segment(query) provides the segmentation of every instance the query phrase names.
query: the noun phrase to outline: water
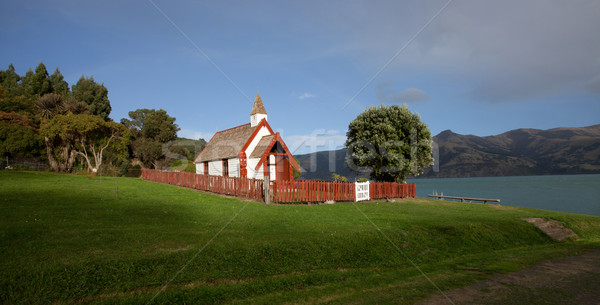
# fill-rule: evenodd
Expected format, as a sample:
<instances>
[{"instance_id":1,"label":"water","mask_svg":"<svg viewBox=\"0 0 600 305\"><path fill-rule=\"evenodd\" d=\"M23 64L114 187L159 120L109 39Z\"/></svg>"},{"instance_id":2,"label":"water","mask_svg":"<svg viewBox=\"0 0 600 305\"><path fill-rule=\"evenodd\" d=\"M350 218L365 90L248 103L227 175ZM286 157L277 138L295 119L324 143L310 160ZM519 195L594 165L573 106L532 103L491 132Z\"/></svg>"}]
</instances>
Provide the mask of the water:
<instances>
[{"instance_id":1,"label":"water","mask_svg":"<svg viewBox=\"0 0 600 305\"><path fill-rule=\"evenodd\" d=\"M417 183L417 197L424 197L435 192L450 196L457 196L483 198L494 198L501 199L501 205L507 205L584 214L600 216L600 175L556 175L552 176L530 176L506 177L460 178L411 179L407 182Z\"/></svg>"}]
</instances>

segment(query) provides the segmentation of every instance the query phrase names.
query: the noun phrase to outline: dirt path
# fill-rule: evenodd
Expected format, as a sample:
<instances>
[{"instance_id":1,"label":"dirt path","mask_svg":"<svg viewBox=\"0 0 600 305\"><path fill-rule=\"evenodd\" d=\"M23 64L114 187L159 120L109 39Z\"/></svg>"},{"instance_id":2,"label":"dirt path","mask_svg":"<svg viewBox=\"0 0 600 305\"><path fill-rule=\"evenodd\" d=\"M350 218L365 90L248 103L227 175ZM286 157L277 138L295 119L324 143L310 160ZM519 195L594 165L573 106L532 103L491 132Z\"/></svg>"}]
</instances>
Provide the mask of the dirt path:
<instances>
[{"instance_id":1,"label":"dirt path","mask_svg":"<svg viewBox=\"0 0 600 305\"><path fill-rule=\"evenodd\" d=\"M513 273L495 275L489 280L483 280L469 286L444 292L456 304L596 304L600 304L600 249L595 249L581 255L548 261L530 267ZM418 304L451 304L443 295L437 294Z\"/></svg>"}]
</instances>

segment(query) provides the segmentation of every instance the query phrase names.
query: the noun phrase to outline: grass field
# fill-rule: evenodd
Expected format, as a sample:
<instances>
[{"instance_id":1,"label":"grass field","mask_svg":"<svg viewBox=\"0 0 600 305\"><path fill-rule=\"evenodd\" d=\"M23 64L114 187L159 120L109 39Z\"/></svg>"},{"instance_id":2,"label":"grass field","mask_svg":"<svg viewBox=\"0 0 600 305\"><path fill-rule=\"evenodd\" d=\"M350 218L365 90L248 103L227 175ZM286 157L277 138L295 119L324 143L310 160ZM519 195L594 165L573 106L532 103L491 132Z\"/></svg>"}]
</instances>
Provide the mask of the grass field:
<instances>
[{"instance_id":1,"label":"grass field","mask_svg":"<svg viewBox=\"0 0 600 305\"><path fill-rule=\"evenodd\" d=\"M545 259L577 254L587 249L600 247L600 217L509 207L416 199L392 203L382 202L342 203L331 205L268 205L219 196L130 178L89 177L35 172L0 172L0 304L35 304L112 303L135 304L197 303L208 304L291 303L366 304L413 303L435 292L466 285L495 273L514 271ZM524 216L557 219L574 230L582 238L558 244L532 225L521 220Z\"/></svg>"}]
</instances>

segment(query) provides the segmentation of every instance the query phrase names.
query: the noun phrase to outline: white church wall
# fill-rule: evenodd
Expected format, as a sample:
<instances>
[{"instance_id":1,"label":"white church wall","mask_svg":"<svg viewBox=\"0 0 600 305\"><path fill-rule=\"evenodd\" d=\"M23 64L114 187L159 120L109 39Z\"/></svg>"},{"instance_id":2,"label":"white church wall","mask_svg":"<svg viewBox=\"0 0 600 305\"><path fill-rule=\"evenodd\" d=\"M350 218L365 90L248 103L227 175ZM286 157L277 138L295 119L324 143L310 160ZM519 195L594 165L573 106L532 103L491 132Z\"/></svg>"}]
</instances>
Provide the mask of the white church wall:
<instances>
[{"instance_id":1,"label":"white church wall","mask_svg":"<svg viewBox=\"0 0 600 305\"><path fill-rule=\"evenodd\" d=\"M263 126L258 132L256 136L252 140L247 148L245 152L247 157L249 157L256 147L262 138L265 136L271 135L270 131L269 130L266 126Z\"/></svg>"},{"instance_id":2,"label":"white church wall","mask_svg":"<svg viewBox=\"0 0 600 305\"><path fill-rule=\"evenodd\" d=\"M260 160L260 158L248 158L247 161L247 177L251 179L263 179L263 168L261 165L258 170L254 170L256 166Z\"/></svg>"},{"instance_id":3,"label":"white church wall","mask_svg":"<svg viewBox=\"0 0 600 305\"><path fill-rule=\"evenodd\" d=\"M237 157L235 158L228 159L228 163L229 177L239 177L240 175L239 159Z\"/></svg>"}]
</instances>

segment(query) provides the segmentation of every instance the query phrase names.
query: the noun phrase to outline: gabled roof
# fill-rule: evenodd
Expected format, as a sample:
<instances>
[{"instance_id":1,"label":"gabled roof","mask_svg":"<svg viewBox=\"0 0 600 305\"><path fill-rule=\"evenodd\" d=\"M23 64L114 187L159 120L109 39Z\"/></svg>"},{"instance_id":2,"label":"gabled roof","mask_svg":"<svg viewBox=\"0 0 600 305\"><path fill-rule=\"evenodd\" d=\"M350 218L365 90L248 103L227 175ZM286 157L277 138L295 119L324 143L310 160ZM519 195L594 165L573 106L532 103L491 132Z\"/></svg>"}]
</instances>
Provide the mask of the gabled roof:
<instances>
[{"instance_id":1,"label":"gabled roof","mask_svg":"<svg viewBox=\"0 0 600 305\"><path fill-rule=\"evenodd\" d=\"M265 136L261 138L261 139L254 150L249 157L250 158L261 158L263 154L272 140L275 135L268 135L270 136Z\"/></svg>"},{"instance_id":2,"label":"gabled roof","mask_svg":"<svg viewBox=\"0 0 600 305\"><path fill-rule=\"evenodd\" d=\"M274 133L266 119L262 119L258 125L252 128L250 123L229 129L217 132L207 144L194 161L194 163L226 159L237 157L239 152L246 150L252 141L257 135L262 127L266 127L270 134Z\"/></svg>"},{"instance_id":3,"label":"gabled roof","mask_svg":"<svg viewBox=\"0 0 600 305\"><path fill-rule=\"evenodd\" d=\"M275 144L279 143L283 149L284 153L288 156L290 164L297 169L301 170L300 166L297 163L281 137L279 131L273 135L263 137L257 146L257 147L251 155L255 155L255 153L259 150L258 148L265 139L266 138L270 138L270 140L264 148L262 152L261 158L257 164L254 170L258 170L262 165L266 163L269 153Z\"/></svg>"},{"instance_id":4,"label":"gabled roof","mask_svg":"<svg viewBox=\"0 0 600 305\"><path fill-rule=\"evenodd\" d=\"M259 114L267 114L266 110L262 102L262 100L259 94L257 93L250 115Z\"/></svg>"},{"instance_id":5,"label":"gabled roof","mask_svg":"<svg viewBox=\"0 0 600 305\"><path fill-rule=\"evenodd\" d=\"M252 128L249 123L240 126L218 132L214 135L195 160L194 163L217 160L233 158L237 156L256 129L262 127L259 125Z\"/></svg>"}]
</instances>

